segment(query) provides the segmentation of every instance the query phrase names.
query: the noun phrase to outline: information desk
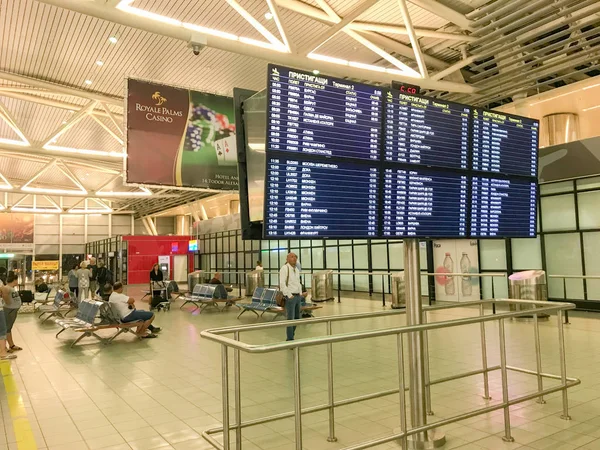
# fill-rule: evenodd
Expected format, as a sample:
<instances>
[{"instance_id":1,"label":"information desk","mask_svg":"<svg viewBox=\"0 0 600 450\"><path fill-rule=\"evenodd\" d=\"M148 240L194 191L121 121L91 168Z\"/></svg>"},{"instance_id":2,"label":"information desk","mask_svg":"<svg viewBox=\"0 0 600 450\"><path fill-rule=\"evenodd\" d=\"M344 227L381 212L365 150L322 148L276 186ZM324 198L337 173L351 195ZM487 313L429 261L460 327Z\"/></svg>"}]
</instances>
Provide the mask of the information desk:
<instances>
[{"instance_id":1,"label":"information desk","mask_svg":"<svg viewBox=\"0 0 600 450\"><path fill-rule=\"evenodd\" d=\"M451 237L458 238L467 236L468 198L468 176L459 173L443 172L425 169L413 169L385 168L384 173L383 227L383 237L410 236L422 236Z\"/></svg>"},{"instance_id":2,"label":"information desk","mask_svg":"<svg viewBox=\"0 0 600 450\"><path fill-rule=\"evenodd\" d=\"M474 176L472 179L470 236L474 238L481 237L536 237L536 209L537 187L535 181L489 177L480 177Z\"/></svg>"},{"instance_id":3,"label":"information desk","mask_svg":"<svg viewBox=\"0 0 600 450\"><path fill-rule=\"evenodd\" d=\"M342 162L310 161L287 158L271 158L267 158L268 182L265 226L267 237L307 236L321 237L339 236L358 237L378 235L379 193L379 169L373 165Z\"/></svg>"},{"instance_id":4,"label":"information desk","mask_svg":"<svg viewBox=\"0 0 600 450\"><path fill-rule=\"evenodd\" d=\"M537 169L539 124L537 120L479 109L473 109L473 139L472 143L473 149L472 161L473 170L502 173L504 174L537 177Z\"/></svg>"},{"instance_id":5,"label":"information desk","mask_svg":"<svg viewBox=\"0 0 600 450\"><path fill-rule=\"evenodd\" d=\"M382 89L377 87L344 80L340 80L285 68L269 66L268 92L269 96L269 107L267 138L267 146L269 150L299 153L329 157L346 157L373 160L380 160L381 134L381 109Z\"/></svg>"},{"instance_id":6,"label":"information desk","mask_svg":"<svg viewBox=\"0 0 600 450\"><path fill-rule=\"evenodd\" d=\"M462 169L469 169L469 124L471 108L465 105L414 95L405 94L398 91L387 91L385 95L384 110L384 157L386 161Z\"/></svg>"}]
</instances>

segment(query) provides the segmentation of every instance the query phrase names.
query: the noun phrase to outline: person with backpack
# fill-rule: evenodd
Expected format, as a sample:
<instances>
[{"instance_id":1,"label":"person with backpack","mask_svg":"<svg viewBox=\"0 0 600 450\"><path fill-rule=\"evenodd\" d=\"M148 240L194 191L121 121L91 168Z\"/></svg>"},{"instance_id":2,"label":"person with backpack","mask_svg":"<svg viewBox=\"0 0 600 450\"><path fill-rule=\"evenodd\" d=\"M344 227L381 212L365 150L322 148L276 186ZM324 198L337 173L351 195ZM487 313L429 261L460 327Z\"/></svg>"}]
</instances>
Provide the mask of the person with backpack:
<instances>
[{"instance_id":1,"label":"person with backpack","mask_svg":"<svg viewBox=\"0 0 600 450\"><path fill-rule=\"evenodd\" d=\"M297 255L291 251L287 256L286 264L280 270L279 278L280 282L280 290L283 294L285 301L286 316L287 320L293 320L301 318L300 310L303 299L307 296L307 292L303 292L303 288L300 276L300 270L297 265ZM294 340L295 334L296 326L288 326L286 330L287 341Z\"/></svg>"}]
</instances>

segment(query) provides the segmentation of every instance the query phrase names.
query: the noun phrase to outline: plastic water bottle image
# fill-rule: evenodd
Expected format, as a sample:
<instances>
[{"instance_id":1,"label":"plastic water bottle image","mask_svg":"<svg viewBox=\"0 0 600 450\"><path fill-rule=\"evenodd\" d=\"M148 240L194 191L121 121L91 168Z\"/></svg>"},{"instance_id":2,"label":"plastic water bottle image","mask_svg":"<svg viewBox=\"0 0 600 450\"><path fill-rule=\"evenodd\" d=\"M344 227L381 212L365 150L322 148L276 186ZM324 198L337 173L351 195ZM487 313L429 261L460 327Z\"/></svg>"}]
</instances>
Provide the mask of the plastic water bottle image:
<instances>
[{"instance_id":1,"label":"plastic water bottle image","mask_svg":"<svg viewBox=\"0 0 600 450\"><path fill-rule=\"evenodd\" d=\"M472 296L472 291L471 276L462 276L461 281L461 292L463 296ZM460 264L461 273L465 274L466 273L470 273L471 267L471 263L467 253L463 252L461 257Z\"/></svg>"},{"instance_id":2,"label":"plastic water bottle image","mask_svg":"<svg viewBox=\"0 0 600 450\"><path fill-rule=\"evenodd\" d=\"M455 295L455 285L453 276L449 276L445 285L445 295ZM446 253L445 255L444 264L443 262L444 267L447 271L447 273L453 273L454 271L453 261L451 257L450 253Z\"/></svg>"}]
</instances>

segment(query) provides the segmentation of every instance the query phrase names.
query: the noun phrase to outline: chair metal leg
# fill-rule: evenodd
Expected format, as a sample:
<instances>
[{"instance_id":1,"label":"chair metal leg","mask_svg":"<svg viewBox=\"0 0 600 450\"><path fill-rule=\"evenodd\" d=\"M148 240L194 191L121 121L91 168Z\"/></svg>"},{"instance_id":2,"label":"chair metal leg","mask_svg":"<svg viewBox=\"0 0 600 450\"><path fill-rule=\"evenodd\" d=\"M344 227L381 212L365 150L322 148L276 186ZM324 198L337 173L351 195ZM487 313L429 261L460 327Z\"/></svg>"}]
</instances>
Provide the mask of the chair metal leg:
<instances>
[{"instance_id":1,"label":"chair metal leg","mask_svg":"<svg viewBox=\"0 0 600 450\"><path fill-rule=\"evenodd\" d=\"M70 348L72 348L80 341L84 338L84 337L89 336L93 333L87 332L82 332L82 334L75 340L71 343Z\"/></svg>"},{"instance_id":2,"label":"chair metal leg","mask_svg":"<svg viewBox=\"0 0 600 450\"><path fill-rule=\"evenodd\" d=\"M68 328L62 328L55 336L55 338L58 338L59 335L67 329Z\"/></svg>"}]
</instances>

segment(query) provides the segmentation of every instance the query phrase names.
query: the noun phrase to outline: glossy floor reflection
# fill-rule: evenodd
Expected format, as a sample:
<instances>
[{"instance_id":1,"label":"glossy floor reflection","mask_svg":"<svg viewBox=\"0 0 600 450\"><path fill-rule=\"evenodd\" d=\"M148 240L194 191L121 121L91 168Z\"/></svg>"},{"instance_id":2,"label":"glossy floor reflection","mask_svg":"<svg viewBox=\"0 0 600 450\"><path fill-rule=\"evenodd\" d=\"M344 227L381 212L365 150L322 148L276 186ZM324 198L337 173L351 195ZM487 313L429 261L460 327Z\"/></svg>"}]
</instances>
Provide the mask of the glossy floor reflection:
<instances>
[{"instance_id":1,"label":"glossy floor reflection","mask_svg":"<svg viewBox=\"0 0 600 450\"><path fill-rule=\"evenodd\" d=\"M56 326L50 323L41 325L35 314L21 314L16 325L16 342L25 348L14 363L0 363L5 382L0 387L0 403L5 433L0 436L0 450L7 449L136 449L212 449L199 433L221 421L221 367L219 346L198 336L204 328L257 322L250 312L237 321L237 311L190 313L191 308L158 314L157 324L164 329L158 339L138 341L128 334L120 337L107 347L88 338L72 350L68 345L77 334L67 331L55 340ZM549 396L544 406L532 401L512 407L513 444L501 441L504 429L502 410L444 427L447 439L446 449L503 449L522 448L545 449L600 449L600 315L579 313L570 315L572 324L565 328L568 374L581 379L583 384L569 390L572 421L560 420L560 393ZM326 411L303 416L304 448L311 450L337 449L391 432L399 426L398 395L394 395L336 409L336 443L327 443L328 425ZM334 344L336 400L398 387L395 339L379 338L365 341ZM241 354L243 420L293 410L292 352L287 351L261 355ZM479 324L435 331L429 335L432 379L481 368ZM502 399L499 371L490 375L492 401L484 401L482 376L476 376L432 387L434 419L448 417ZM327 402L326 348L313 347L302 350L301 364L303 408ZM294 424L292 418L244 429L243 449L294 449ZM508 364L531 369L536 368L532 323L511 322L506 324ZM544 371L558 374L558 343L555 318L540 325ZM380 300L343 298L341 303L327 302L317 316L381 310ZM334 324L333 333L389 327L405 323L402 316ZM538 387L534 377L513 373L509 376L511 396L532 392ZM489 365L499 364L497 324L487 324ZM283 330L251 333L243 339L252 342L271 342L285 338ZM433 314L432 321L474 315L476 311L459 309ZM325 326L316 324L298 329L298 337L321 335ZM399 448L398 444L384 444L375 448ZM129 289L137 299L142 287Z\"/></svg>"}]
</instances>

